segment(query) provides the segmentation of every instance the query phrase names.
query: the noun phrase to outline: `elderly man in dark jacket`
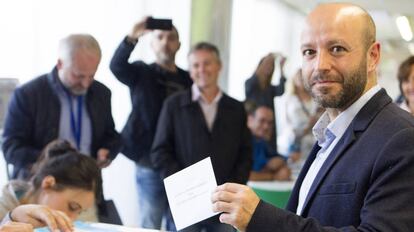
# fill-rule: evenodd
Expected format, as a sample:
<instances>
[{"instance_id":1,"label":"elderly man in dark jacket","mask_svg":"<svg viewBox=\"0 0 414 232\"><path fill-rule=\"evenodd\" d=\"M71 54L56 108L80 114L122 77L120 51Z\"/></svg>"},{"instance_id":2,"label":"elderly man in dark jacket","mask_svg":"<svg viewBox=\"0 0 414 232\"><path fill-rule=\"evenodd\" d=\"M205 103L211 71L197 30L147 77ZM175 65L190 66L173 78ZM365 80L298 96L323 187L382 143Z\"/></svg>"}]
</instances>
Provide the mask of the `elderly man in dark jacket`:
<instances>
[{"instance_id":1,"label":"elderly man in dark jacket","mask_svg":"<svg viewBox=\"0 0 414 232\"><path fill-rule=\"evenodd\" d=\"M24 178L28 176L28 170L37 159L42 149L51 141L58 138L67 140L80 151L97 159L98 164L102 167L106 167L115 158L121 147L121 139L119 134L115 131L113 119L111 113L111 93L109 89L99 82L94 80L94 76L101 58L101 51L98 43L92 36L84 34L75 34L67 37L62 40L59 47L59 57L56 67L49 73L41 76L16 89L11 99L5 122L3 149L6 161L14 166L11 178Z\"/></svg>"}]
</instances>

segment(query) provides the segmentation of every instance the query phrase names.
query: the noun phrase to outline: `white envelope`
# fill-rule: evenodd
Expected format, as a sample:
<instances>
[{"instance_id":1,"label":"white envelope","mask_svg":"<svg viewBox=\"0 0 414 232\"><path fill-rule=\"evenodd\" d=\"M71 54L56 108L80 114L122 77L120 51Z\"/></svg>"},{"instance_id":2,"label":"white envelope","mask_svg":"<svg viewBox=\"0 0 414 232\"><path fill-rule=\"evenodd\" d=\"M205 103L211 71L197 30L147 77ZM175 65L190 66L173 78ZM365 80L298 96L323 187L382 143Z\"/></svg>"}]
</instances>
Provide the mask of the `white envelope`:
<instances>
[{"instance_id":1,"label":"white envelope","mask_svg":"<svg viewBox=\"0 0 414 232\"><path fill-rule=\"evenodd\" d=\"M212 211L211 195L217 186L217 184L214 173L210 157L208 157L164 179L164 183L167 196L172 214L177 230L180 230L217 214Z\"/></svg>"}]
</instances>

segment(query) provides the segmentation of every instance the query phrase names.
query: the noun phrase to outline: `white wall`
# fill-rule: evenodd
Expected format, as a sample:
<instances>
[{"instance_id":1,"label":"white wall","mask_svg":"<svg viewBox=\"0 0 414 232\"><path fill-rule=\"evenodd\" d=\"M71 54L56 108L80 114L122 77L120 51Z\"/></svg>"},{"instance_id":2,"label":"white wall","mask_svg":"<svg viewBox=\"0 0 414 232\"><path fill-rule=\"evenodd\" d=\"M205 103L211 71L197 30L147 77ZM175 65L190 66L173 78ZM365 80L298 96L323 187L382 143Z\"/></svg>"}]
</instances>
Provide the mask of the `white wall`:
<instances>
[{"instance_id":1,"label":"white wall","mask_svg":"<svg viewBox=\"0 0 414 232\"><path fill-rule=\"evenodd\" d=\"M22 84L38 75L51 71L56 62L57 47L59 39L71 33L89 33L95 36L102 48L103 52L102 60L95 78L107 85L112 91L112 110L117 130L121 130L131 109L128 89L118 82L109 70L109 62L115 49L136 21L147 15L151 15L155 17L172 18L180 33L182 45L177 57L177 64L186 68L186 57L189 41L190 15L191 0L42 0L10 0L0 2L0 28L1 32L0 45L0 77L16 77ZM114 198L124 223L132 226L137 225L137 196L135 186L135 171L134 164L121 155L103 172L105 197ZM152 61L154 57L149 48L148 38L143 38L134 54L133 59L140 57L147 61ZM2 177L0 183L4 183L4 177ZM0 161L1 171L4 167Z\"/></svg>"},{"instance_id":2,"label":"white wall","mask_svg":"<svg viewBox=\"0 0 414 232\"><path fill-rule=\"evenodd\" d=\"M233 9L230 62L229 94L241 100L244 100L244 81L252 75L256 68L261 58L270 52L277 52L281 53L288 58L286 65L286 75L289 77L300 65L301 60L299 48L299 35L302 28L302 21L304 16L279 1L269 0L244 0L233 2Z\"/></svg>"}]
</instances>

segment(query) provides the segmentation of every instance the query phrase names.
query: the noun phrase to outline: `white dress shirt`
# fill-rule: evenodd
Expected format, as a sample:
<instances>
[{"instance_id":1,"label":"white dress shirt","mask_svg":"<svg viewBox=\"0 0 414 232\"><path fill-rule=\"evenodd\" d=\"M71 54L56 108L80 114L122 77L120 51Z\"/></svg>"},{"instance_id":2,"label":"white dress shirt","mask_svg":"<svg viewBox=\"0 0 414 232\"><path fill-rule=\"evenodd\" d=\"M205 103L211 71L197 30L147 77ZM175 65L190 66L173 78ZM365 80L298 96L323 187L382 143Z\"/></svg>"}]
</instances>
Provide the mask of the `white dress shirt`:
<instances>
[{"instance_id":1,"label":"white dress shirt","mask_svg":"<svg viewBox=\"0 0 414 232\"><path fill-rule=\"evenodd\" d=\"M381 89L379 85L376 85L363 95L349 107L338 115L333 121L331 121L326 111L318 121L313 128L313 133L318 143L321 148L317 154L304 179L300 188L299 195L298 204L296 212L297 216L302 214L303 207L310 189L319 171L328 157L351 123L354 118L363 106Z\"/></svg>"},{"instance_id":2,"label":"white dress shirt","mask_svg":"<svg viewBox=\"0 0 414 232\"><path fill-rule=\"evenodd\" d=\"M400 108L401 108L406 111L410 113L412 113L411 110L407 104L406 100L402 100L404 101L399 104Z\"/></svg>"},{"instance_id":3,"label":"white dress shirt","mask_svg":"<svg viewBox=\"0 0 414 232\"><path fill-rule=\"evenodd\" d=\"M211 103L208 103L202 95L199 89L196 85L197 84L193 84L191 88L192 94L192 101L197 102L198 102L202 110L208 128L211 133L212 130L214 121L217 113L218 105L219 101L223 95L221 90L219 88L219 91Z\"/></svg>"}]
</instances>

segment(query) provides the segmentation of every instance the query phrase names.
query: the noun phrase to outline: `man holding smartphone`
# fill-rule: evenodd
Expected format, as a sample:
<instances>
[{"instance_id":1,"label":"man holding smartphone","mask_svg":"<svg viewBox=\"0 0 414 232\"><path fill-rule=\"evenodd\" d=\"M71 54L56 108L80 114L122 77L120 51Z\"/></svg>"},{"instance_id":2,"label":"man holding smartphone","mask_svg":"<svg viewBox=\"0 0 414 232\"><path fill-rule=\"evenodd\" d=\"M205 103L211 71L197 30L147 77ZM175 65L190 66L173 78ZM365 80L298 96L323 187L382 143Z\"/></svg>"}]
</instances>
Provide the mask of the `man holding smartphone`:
<instances>
[{"instance_id":1,"label":"man holding smartphone","mask_svg":"<svg viewBox=\"0 0 414 232\"><path fill-rule=\"evenodd\" d=\"M145 228L160 229L163 215L167 212L168 206L163 184L158 172L155 171L150 161L150 151L156 129L159 114L164 100L172 94L190 87L192 83L188 73L175 65L175 56L180 46L178 31L169 20L156 20L150 17L146 17L134 25L131 31L119 45L111 61L110 68L118 80L129 87L132 101L132 111L122 132L122 136L125 144L122 153L135 162L137 166L136 176L139 199L139 226ZM156 57L155 63L147 64L142 61L127 62L140 38L150 32L152 36L151 45Z\"/></svg>"}]
</instances>

